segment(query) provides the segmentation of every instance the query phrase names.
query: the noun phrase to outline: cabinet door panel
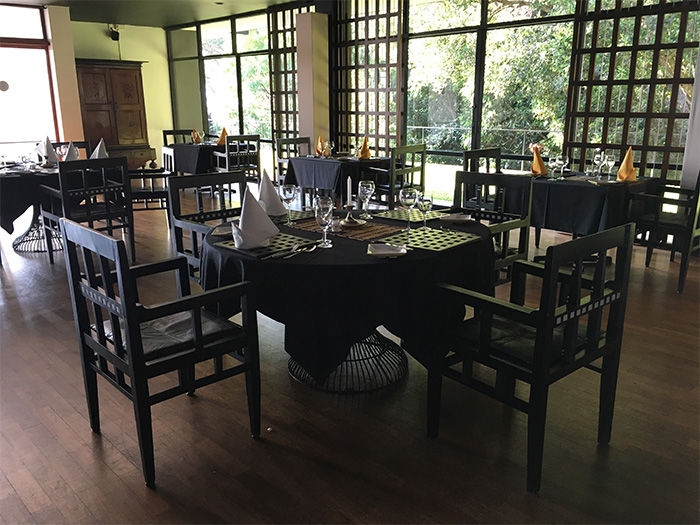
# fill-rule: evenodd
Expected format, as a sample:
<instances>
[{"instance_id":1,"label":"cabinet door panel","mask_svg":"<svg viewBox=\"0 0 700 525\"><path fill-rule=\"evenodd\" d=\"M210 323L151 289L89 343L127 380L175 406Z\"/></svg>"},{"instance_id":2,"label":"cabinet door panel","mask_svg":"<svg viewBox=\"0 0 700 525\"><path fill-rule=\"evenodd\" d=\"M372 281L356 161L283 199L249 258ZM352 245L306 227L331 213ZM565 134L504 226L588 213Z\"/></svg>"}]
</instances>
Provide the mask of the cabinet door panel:
<instances>
[{"instance_id":1,"label":"cabinet door panel","mask_svg":"<svg viewBox=\"0 0 700 525\"><path fill-rule=\"evenodd\" d=\"M113 114L111 106L102 107L96 105L88 109L84 109L83 114L84 132L86 140L96 147L100 139L103 138L106 145L118 144L117 138L115 133L116 127L112 116Z\"/></svg>"},{"instance_id":2,"label":"cabinet door panel","mask_svg":"<svg viewBox=\"0 0 700 525\"><path fill-rule=\"evenodd\" d=\"M123 109L118 109L116 113L119 144L143 144L147 142L144 128L142 124L144 119L140 109L127 110Z\"/></svg>"}]
</instances>

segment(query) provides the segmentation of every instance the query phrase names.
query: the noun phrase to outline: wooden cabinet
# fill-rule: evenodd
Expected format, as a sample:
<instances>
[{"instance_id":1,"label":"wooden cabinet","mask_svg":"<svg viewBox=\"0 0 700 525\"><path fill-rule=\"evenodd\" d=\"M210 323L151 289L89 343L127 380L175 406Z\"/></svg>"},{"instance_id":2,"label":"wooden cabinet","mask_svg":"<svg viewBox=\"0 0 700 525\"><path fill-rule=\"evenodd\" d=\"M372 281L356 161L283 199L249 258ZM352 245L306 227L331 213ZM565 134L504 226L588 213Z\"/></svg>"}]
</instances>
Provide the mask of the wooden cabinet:
<instances>
[{"instance_id":1,"label":"wooden cabinet","mask_svg":"<svg viewBox=\"0 0 700 525\"><path fill-rule=\"evenodd\" d=\"M155 150L149 146L148 139L141 73L141 62L84 60L76 60L77 74L85 139L89 141L94 148L103 137L110 156L127 156L130 169L140 167L156 159Z\"/></svg>"}]
</instances>

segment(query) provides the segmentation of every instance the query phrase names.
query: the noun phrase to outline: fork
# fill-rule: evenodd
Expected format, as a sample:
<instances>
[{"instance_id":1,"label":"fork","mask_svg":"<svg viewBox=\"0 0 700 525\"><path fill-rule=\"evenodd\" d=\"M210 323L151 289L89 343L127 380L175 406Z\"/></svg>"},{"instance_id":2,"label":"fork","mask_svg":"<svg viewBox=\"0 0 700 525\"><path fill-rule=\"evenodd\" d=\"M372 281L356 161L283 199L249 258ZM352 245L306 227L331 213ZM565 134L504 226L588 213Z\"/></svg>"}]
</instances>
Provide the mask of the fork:
<instances>
[{"instance_id":1,"label":"fork","mask_svg":"<svg viewBox=\"0 0 700 525\"><path fill-rule=\"evenodd\" d=\"M314 245L302 247L283 257L283 259L287 259L304 252L309 253L315 250L317 245L315 243Z\"/></svg>"}]
</instances>

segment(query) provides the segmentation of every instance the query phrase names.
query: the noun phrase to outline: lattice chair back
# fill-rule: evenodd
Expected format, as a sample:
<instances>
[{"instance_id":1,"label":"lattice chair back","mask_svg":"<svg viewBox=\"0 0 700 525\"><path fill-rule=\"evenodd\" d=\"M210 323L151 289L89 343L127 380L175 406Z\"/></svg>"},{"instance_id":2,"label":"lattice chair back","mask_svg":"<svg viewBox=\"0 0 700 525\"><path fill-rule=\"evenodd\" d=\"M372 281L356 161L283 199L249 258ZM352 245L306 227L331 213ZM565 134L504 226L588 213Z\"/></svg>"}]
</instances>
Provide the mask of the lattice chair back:
<instances>
[{"instance_id":1,"label":"lattice chair back","mask_svg":"<svg viewBox=\"0 0 700 525\"><path fill-rule=\"evenodd\" d=\"M192 128L188 129L180 129L162 130L163 146L168 146L174 143L192 143Z\"/></svg>"},{"instance_id":2,"label":"lattice chair back","mask_svg":"<svg viewBox=\"0 0 700 525\"><path fill-rule=\"evenodd\" d=\"M167 179L172 247L175 254L185 256L189 264L189 273L192 280L198 282L202 240L215 226L240 215L243 198L247 189L247 177L244 171L234 171L182 176L172 176ZM239 197L236 202L230 198L233 193L229 192L229 200L224 191L212 192L210 198L205 199L201 191L205 188L221 188L225 185L238 185L236 193ZM194 190L196 197L196 211L191 211L184 206L183 196L186 190Z\"/></svg>"},{"instance_id":3,"label":"lattice chair back","mask_svg":"<svg viewBox=\"0 0 700 525\"><path fill-rule=\"evenodd\" d=\"M480 149L463 151L463 171L494 173L501 173L501 148L482 148Z\"/></svg>"},{"instance_id":4,"label":"lattice chair back","mask_svg":"<svg viewBox=\"0 0 700 525\"><path fill-rule=\"evenodd\" d=\"M215 152L216 167L217 171L234 171L241 170L245 172L249 181L258 183L260 179L260 135L226 135L225 152Z\"/></svg>"},{"instance_id":5,"label":"lattice chair back","mask_svg":"<svg viewBox=\"0 0 700 525\"><path fill-rule=\"evenodd\" d=\"M290 158L313 154L312 153L310 137L297 137L295 138L279 138L276 142L276 157L277 179L280 185L284 184L285 177L288 163Z\"/></svg>"},{"instance_id":6,"label":"lattice chair back","mask_svg":"<svg viewBox=\"0 0 700 525\"><path fill-rule=\"evenodd\" d=\"M185 393L192 395L196 388L245 372L248 387L248 405L252 434L259 437L260 401L258 348L256 313L251 295L252 285L247 282L191 296L186 262L182 257L130 268L123 242L67 219L61 219L60 224L65 246L65 257L84 379L91 428L96 434L100 432L97 376L101 376L133 402L144 477L147 485L153 487L155 479L151 405ZM175 272L178 298L151 306L142 303L137 286L137 278L165 272ZM218 317L206 310L207 306L214 306L225 298L239 298L244 319L240 325ZM195 368L195 364L208 360L212 365L205 369ZM223 355L231 355L234 366L222 360ZM169 379L151 382L153 378L170 374Z\"/></svg>"}]
</instances>

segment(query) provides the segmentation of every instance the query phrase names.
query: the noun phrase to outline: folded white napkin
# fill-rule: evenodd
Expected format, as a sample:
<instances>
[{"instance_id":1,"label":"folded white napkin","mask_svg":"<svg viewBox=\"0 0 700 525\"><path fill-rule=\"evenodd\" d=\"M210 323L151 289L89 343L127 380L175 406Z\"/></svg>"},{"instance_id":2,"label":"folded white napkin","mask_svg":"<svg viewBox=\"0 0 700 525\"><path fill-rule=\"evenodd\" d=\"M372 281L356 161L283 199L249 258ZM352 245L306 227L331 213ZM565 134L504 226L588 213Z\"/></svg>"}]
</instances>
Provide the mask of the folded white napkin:
<instances>
[{"instance_id":1,"label":"folded white napkin","mask_svg":"<svg viewBox=\"0 0 700 525\"><path fill-rule=\"evenodd\" d=\"M100 141L95 149L91 154L90 159L101 159L108 158L109 156L106 149L103 138L101 138Z\"/></svg>"},{"instance_id":2,"label":"folded white napkin","mask_svg":"<svg viewBox=\"0 0 700 525\"><path fill-rule=\"evenodd\" d=\"M232 223L232 231L236 249L250 249L268 245L269 239L279 231L276 225L273 223L250 191L246 191L243 201L240 219L240 227Z\"/></svg>"},{"instance_id":3,"label":"folded white napkin","mask_svg":"<svg viewBox=\"0 0 700 525\"><path fill-rule=\"evenodd\" d=\"M78 150L76 146L75 147L72 141L71 141L68 146L68 150L63 160L66 161L72 161L79 160L79 154Z\"/></svg>"},{"instance_id":4,"label":"folded white napkin","mask_svg":"<svg viewBox=\"0 0 700 525\"><path fill-rule=\"evenodd\" d=\"M49 137L47 136L43 142L38 143L35 149L39 155L40 155L49 163L58 163L59 159L52 145Z\"/></svg>"},{"instance_id":5,"label":"folded white napkin","mask_svg":"<svg viewBox=\"0 0 700 525\"><path fill-rule=\"evenodd\" d=\"M267 213L270 216L276 216L285 215L287 211L267 174L266 170L263 170L263 174L261 178L259 194L259 203Z\"/></svg>"},{"instance_id":6,"label":"folded white napkin","mask_svg":"<svg viewBox=\"0 0 700 525\"><path fill-rule=\"evenodd\" d=\"M367 254L372 256L379 257L396 257L407 254L407 250L406 246L400 245L391 245L379 243L369 243L368 246Z\"/></svg>"}]
</instances>

